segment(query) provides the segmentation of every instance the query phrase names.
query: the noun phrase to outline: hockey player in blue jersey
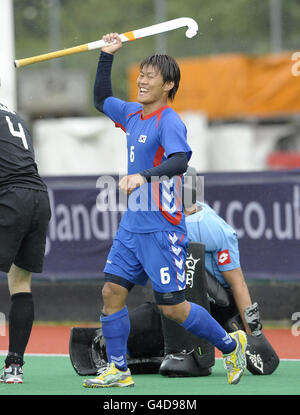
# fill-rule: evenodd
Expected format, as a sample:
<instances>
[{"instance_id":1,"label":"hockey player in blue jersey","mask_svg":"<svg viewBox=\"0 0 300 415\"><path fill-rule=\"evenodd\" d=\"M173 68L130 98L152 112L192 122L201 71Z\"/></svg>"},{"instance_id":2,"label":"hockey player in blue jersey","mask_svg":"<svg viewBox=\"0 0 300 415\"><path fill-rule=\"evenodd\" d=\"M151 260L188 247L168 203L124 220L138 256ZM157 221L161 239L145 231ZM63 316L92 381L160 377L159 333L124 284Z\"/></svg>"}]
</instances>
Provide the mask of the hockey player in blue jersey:
<instances>
[{"instance_id":1,"label":"hockey player in blue jersey","mask_svg":"<svg viewBox=\"0 0 300 415\"><path fill-rule=\"evenodd\" d=\"M137 82L138 91L137 102L125 102L113 96L110 77L114 54L121 48L122 43L118 34L112 32L102 38L111 45L102 48L97 70L94 89L95 106L126 132L128 156L128 175L122 178L118 187L128 195L128 208L122 218L105 266L105 282L102 292L104 306L100 317L109 365L98 377L83 381L84 387L120 387L133 386L134 382L127 364L126 353L130 324L126 301L128 293L134 285L145 285L150 278L156 303L165 316L175 321L191 333L208 341L222 351L229 384L235 384L239 382L246 368L245 352L247 341L245 333L240 330L229 334L221 326L204 308L185 299L185 271L184 267L188 244L183 208L180 202L180 190L181 176L187 169L188 162L191 156L191 150L187 142L187 132L185 126L176 112L168 106L168 101L172 101L178 89L180 78L180 70L175 60L167 55L154 55L147 58L140 64L140 72Z\"/></svg>"}]
</instances>

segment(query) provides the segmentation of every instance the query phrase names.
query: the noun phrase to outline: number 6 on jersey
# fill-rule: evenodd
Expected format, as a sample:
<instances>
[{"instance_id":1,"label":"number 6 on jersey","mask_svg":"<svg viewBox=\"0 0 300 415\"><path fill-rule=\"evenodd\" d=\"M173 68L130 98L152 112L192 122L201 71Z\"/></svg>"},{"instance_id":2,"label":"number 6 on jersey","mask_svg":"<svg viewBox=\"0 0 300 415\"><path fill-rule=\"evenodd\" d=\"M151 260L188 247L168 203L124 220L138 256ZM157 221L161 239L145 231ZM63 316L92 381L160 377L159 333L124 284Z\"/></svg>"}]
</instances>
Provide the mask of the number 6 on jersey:
<instances>
[{"instance_id":1,"label":"number 6 on jersey","mask_svg":"<svg viewBox=\"0 0 300 415\"><path fill-rule=\"evenodd\" d=\"M169 283L171 278L169 272L169 267L164 267L160 269L160 273L161 279L162 284L167 284Z\"/></svg>"},{"instance_id":2,"label":"number 6 on jersey","mask_svg":"<svg viewBox=\"0 0 300 415\"><path fill-rule=\"evenodd\" d=\"M134 151L135 147L134 145L133 145L131 146L130 147L130 162L132 162L133 164L135 157Z\"/></svg>"}]
</instances>

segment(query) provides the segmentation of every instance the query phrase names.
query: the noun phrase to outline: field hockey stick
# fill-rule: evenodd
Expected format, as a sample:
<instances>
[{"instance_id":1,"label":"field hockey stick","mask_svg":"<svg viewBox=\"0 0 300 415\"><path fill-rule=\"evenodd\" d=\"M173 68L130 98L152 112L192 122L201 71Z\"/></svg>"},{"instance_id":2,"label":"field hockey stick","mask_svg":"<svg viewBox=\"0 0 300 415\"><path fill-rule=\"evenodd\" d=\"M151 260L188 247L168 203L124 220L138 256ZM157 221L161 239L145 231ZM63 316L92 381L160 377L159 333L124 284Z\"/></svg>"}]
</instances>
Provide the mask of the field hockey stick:
<instances>
[{"instance_id":1,"label":"field hockey stick","mask_svg":"<svg viewBox=\"0 0 300 415\"><path fill-rule=\"evenodd\" d=\"M186 17L182 17L147 27L123 33L120 36L122 42L132 41L157 34L166 32L177 29L181 27L187 26L186 37L190 38L196 35L198 30L198 25L194 19ZM96 41L69 48L27 58L16 60L14 62L15 67L18 68L24 66L65 56L101 48L108 45L110 45L102 40Z\"/></svg>"}]
</instances>

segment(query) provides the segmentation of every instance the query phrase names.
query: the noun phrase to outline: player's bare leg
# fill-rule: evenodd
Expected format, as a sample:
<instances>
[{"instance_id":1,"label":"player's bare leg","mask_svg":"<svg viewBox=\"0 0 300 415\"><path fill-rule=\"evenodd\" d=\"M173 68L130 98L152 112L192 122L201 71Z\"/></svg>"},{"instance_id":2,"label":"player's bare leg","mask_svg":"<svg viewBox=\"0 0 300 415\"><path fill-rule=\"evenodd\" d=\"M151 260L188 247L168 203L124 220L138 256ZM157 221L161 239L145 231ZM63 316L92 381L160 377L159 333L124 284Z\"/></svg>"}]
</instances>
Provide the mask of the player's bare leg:
<instances>
[{"instance_id":1,"label":"player's bare leg","mask_svg":"<svg viewBox=\"0 0 300 415\"><path fill-rule=\"evenodd\" d=\"M104 300L103 313L109 315L114 313L120 310L125 307L128 291L127 289L119 285L110 282L106 282L103 287L102 292L103 302Z\"/></svg>"},{"instance_id":2,"label":"player's bare leg","mask_svg":"<svg viewBox=\"0 0 300 415\"><path fill-rule=\"evenodd\" d=\"M173 320L177 321L179 323L183 323L187 318L190 312L191 306L189 302L185 300L184 302L178 304L172 305L160 305L158 306L166 317Z\"/></svg>"},{"instance_id":3,"label":"player's bare leg","mask_svg":"<svg viewBox=\"0 0 300 415\"><path fill-rule=\"evenodd\" d=\"M8 274L8 286L10 294L11 295L13 295L17 293L26 292L31 292L31 274L30 272L20 268L17 266L13 264L10 269L10 270Z\"/></svg>"}]
</instances>

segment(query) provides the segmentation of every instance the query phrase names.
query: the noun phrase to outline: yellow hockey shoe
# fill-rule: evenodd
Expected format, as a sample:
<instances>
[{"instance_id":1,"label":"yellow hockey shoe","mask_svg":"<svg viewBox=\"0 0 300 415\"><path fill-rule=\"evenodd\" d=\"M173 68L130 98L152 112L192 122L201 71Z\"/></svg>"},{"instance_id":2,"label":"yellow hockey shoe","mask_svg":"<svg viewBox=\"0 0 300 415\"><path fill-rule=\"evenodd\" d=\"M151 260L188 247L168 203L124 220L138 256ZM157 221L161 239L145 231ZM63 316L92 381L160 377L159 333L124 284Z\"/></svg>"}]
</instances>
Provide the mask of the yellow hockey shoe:
<instances>
[{"instance_id":1,"label":"yellow hockey shoe","mask_svg":"<svg viewBox=\"0 0 300 415\"><path fill-rule=\"evenodd\" d=\"M83 381L83 386L89 388L94 388L115 387L126 387L130 386L130 387L134 386L134 382L129 368L125 371L122 371L116 368L114 363L109 364L104 370L102 370L99 376L95 378L91 379L87 379Z\"/></svg>"},{"instance_id":2,"label":"yellow hockey shoe","mask_svg":"<svg viewBox=\"0 0 300 415\"><path fill-rule=\"evenodd\" d=\"M228 334L236 341L237 345L236 347L230 354L223 354L224 366L227 371L228 384L237 384L241 379L246 369L247 364L246 357L245 353L247 345L247 337L245 331L239 330Z\"/></svg>"}]
</instances>

